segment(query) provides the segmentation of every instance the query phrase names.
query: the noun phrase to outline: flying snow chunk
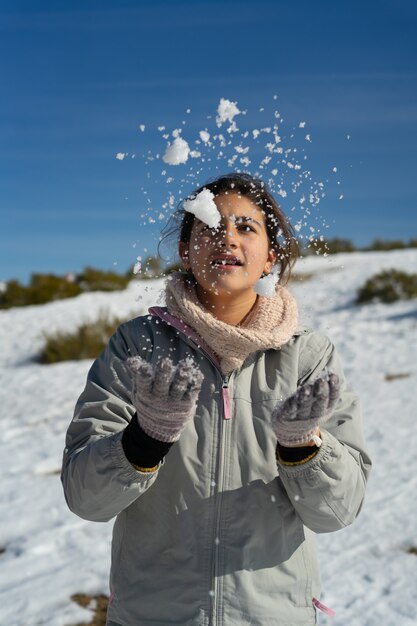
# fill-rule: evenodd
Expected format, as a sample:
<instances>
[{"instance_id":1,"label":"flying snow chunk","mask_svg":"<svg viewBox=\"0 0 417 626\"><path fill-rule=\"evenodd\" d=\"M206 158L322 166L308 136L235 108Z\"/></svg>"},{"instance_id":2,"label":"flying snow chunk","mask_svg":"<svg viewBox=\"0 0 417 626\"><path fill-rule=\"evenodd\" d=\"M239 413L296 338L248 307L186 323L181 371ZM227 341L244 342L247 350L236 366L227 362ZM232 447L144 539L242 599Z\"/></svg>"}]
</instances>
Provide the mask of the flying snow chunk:
<instances>
[{"instance_id":1,"label":"flying snow chunk","mask_svg":"<svg viewBox=\"0 0 417 626\"><path fill-rule=\"evenodd\" d=\"M116 154L116 159L120 160L124 160L124 159L127 155L127 153L122 153L120 152Z\"/></svg>"},{"instance_id":2,"label":"flying snow chunk","mask_svg":"<svg viewBox=\"0 0 417 626\"><path fill-rule=\"evenodd\" d=\"M276 292L277 276L273 274L268 275L259 279L254 286L254 290L258 295L268 297L274 297Z\"/></svg>"},{"instance_id":3,"label":"flying snow chunk","mask_svg":"<svg viewBox=\"0 0 417 626\"><path fill-rule=\"evenodd\" d=\"M241 112L236 105L237 103L221 98L218 106L216 120L217 126L220 127L223 123L227 121L232 123L235 116L241 113Z\"/></svg>"},{"instance_id":4,"label":"flying snow chunk","mask_svg":"<svg viewBox=\"0 0 417 626\"><path fill-rule=\"evenodd\" d=\"M207 224L211 228L216 228L219 226L221 218L220 214L214 201L214 195L209 189L204 189L191 200L186 200L184 203L184 210L193 214L201 221Z\"/></svg>"},{"instance_id":5,"label":"flying snow chunk","mask_svg":"<svg viewBox=\"0 0 417 626\"><path fill-rule=\"evenodd\" d=\"M188 159L190 151L189 145L185 140L180 137L176 137L172 144L169 144L163 156L163 161L170 165L176 165L185 163Z\"/></svg>"},{"instance_id":6,"label":"flying snow chunk","mask_svg":"<svg viewBox=\"0 0 417 626\"><path fill-rule=\"evenodd\" d=\"M208 143L210 139L210 133L207 133L209 132L203 130L199 132L200 139L205 143Z\"/></svg>"},{"instance_id":7,"label":"flying snow chunk","mask_svg":"<svg viewBox=\"0 0 417 626\"><path fill-rule=\"evenodd\" d=\"M303 121L299 123L299 128L304 128L306 124L306 123L307 122Z\"/></svg>"},{"instance_id":8,"label":"flying snow chunk","mask_svg":"<svg viewBox=\"0 0 417 626\"><path fill-rule=\"evenodd\" d=\"M145 130L145 126L146 125L143 124L139 125L139 128L141 132L144 132Z\"/></svg>"}]
</instances>

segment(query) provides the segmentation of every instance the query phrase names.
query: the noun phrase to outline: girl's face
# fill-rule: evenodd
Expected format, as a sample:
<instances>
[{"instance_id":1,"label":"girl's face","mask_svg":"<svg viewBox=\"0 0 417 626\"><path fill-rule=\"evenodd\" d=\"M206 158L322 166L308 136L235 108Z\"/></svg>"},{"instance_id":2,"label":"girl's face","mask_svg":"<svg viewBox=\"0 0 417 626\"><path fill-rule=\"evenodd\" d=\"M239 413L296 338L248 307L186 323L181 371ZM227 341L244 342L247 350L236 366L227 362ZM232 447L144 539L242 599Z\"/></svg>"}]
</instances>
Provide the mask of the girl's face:
<instances>
[{"instance_id":1,"label":"girl's face","mask_svg":"<svg viewBox=\"0 0 417 626\"><path fill-rule=\"evenodd\" d=\"M191 270L200 288L205 292L227 299L231 297L253 294L253 287L264 272L269 274L276 259L276 252L270 249L264 216L262 212L249 198L233 193L217 196L214 201L221 215L221 222L218 229L212 229L198 219L194 220L189 244L181 242L179 248L180 254L186 268Z\"/></svg>"}]
</instances>

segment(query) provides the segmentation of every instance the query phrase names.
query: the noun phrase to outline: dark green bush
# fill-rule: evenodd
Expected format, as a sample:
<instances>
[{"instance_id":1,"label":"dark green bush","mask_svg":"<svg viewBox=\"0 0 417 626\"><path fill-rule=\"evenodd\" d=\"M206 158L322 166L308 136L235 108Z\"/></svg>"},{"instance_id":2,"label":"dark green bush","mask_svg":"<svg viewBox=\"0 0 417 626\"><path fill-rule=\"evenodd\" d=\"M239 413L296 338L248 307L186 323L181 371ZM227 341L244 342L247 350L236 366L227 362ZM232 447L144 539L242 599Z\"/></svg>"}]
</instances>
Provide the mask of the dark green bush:
<instances>
[{"instance_id":1,"label":"dark green bush","mask_svg":"<svg viewBox=\"0 0 417 626\"><path fill-rule=\"evenodd\" d=\"M403 249L409 247L404 241L400 240L385 240L375 239L369 247L365 248L365 250L378 251L387 251L399 249Z\"/></svg>"},{"instance_id":2,"label":"dark green bush","mask_svg":"<svg viewBox=\"0 0 417 626\"><path fill-rule=\"evenodd\" d=\"M0 294L0 308L9 308L13 306L24 306L28 304L27 299L27 288L23 287L17 280L11 280L6 283L4 290Z\"/></svg>"},{"instance_id":3,"label":"dark green bush","mask_svg":"<svg viewBox=\"0 0 417 626\"><path fill-rule=\"evenodd\" d=\"M4 289L0 294L0 308L8 308L16 306L23 306L37 304L42 304L52 301L76 296L84 292L97 291L111 291L124 289L132 278L131 274L120 275L114 272L98 270L88 266L82 273L76 276L58 276L51 274L32 274L28 286L24 286L16 280L11 280L7 282Z\"/></svg>"},{"instance_id":4,"label":"dark green bush","mask_svg":"<svg viewBox=\"0 0 417 626\"><path fill-rule=\"evenodd\" d=\"M73 332L61 332L45 335L45 345L38 359L39 363L48 364L70 360L93 359L97 357L103 350L111 336L122 322L127 321L124 319L112 317L105 313L101 313L98 319L93 322L84 323L77 329Z\"/></svg>"},{"instance_id":5,"label":"dark green bush","mask_svg":"<svg viewBox=\"0 0 417 626\"><path fill-rule=\"evenodd\" d=\"M25 287L15 280L8 281L4 290L0 295L0 308L9 308L13 306L23 306L37 304L43 304L55 300L73 297L81 293L81 289L79 285L65 277L62 277L51 274L32 274L29 285Z\"/></svg>"},{"instance_id":6,"label":"dark green bush","mask_svg":"<svg viewBox=\"0 0 417 626\"><path fill-rule=\"evenodd\" d=\"M148 256L142 263L140 270L135 274L138 280L143 280L154 279L159 278L165 275L166 273L162 263L162 259L158 256Z\"/></svg>"},{"instance_id":7,"label":"dark green bush","mask_svg":"<svg viewBox=\"0 0 417 626\"><path fill-rule=\"evenodd\" d=\"M357 250L353 244L349 239L339 238L335 238L326 240L314 239L308 243L307 248L302 251L307 254L313 252L319 254L327 253L328 254L333 254L343 252L352 252Z\"/></svg>"},{"instance_id":8,"label":"dark green bush","mask_svg":"<svg viewBox=\"0 0 417 626\"><path fill-rule=\"evenodd\" d=\"M399 249L413 248L417 248L417 239L411 239L407 242L408 241L396 240L387 240L375 239L371 245L363 248L364 251L387 251Z\"/></svg>"},{"instance_id":9,"label":"dark green bush","mask_svg":"<svg viewBox=\"0 0 417 626\"><path fill-rule=\"evenodd\" d=\"M394 269L385 270L369 278L363 286L359 289L356 301L359 304L378 301L386 303L391 303L400 300L405 300L417 297L417 274L411 274Z\"/></svg>"},{"instance_id":10,"label":"dark green bush","mask_svg":"<svg viewBox=\"0 0 417 626\"><path fill-rule=\"evenodd\" d=\"M99 270L91 267L86 267L81 274L76 277L76 281L83 292L88 291L112 291L124 289L132 278L131 276L118 274L116 272Z\"/></svg>"},{"instance_id":11,"label":"dark green bush","mask_svg":"<svg viewBox=\"0 0 417 626\"><path fill-rule=\"evenodd\" d=\"M81 293L81 289L76 283L69 280L65 277L56 276L52 274L32 274L31 280L27 293L30 304L43 304L55 300L73 297Z\"/></svg>"}]
</instances>

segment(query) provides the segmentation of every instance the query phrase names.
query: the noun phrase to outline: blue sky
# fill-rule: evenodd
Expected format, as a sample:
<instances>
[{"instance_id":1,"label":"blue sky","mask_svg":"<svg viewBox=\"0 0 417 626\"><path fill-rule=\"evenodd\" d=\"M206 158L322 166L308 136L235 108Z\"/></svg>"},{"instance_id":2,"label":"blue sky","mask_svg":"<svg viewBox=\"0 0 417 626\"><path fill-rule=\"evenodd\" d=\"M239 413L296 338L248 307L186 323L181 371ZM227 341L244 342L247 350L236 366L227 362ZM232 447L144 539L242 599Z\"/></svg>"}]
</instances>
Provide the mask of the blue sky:
<instances>
[{"instance_id":1,"label":"blue sky","mask_svg":"<svg viewBox=\"0 0 417 626\"><path fill-rule=\"evenodd\" d=\"M160 174L164 163L146 161L146 154L162 154L166 144L156 127L164 125L168 132L180 127L189 139L213 121L220 98L228 98L248 113L238 119L258 129L278 109L284 119L283 132L288 141L293 127L298 134L293 141L308 155L308 165L315 181L326 180L326 196L319 205L320 217L310 217L325 225L324 235L347 237L362 246L377 238L405 240L417 236L416 184L417 105L417 6L414 1L392 0L366 1L295 0L251 1L90 1L0 1L0 57L2 93L0 100L1 149L0 186L0 281L16 277L25 282L32 272L75 273L87 265L124 271L140 256L155 252L161 222L146 225L141 216L149 199L156 213L166 200L167 182ZM201 167L196 176L188 176L192 162L176 167L169 193L187 193L213 175L213 166ZM303 119L313 142L306 144L297 123ZM281 199L284 210L290 211L289 199ZM129 155L122 161L114 157L119 151Z\"/></svg>"}]
</instances>

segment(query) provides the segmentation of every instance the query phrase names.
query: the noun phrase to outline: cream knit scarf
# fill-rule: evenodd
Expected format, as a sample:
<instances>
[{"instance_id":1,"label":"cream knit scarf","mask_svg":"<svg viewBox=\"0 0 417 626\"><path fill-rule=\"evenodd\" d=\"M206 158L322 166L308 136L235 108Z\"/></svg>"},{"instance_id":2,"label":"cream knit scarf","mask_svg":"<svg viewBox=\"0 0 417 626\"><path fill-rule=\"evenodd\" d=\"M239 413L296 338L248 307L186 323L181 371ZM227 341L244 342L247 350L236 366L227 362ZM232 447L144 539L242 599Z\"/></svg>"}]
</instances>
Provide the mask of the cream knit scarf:
<instances>
[{"instance_id":1,"label":"cream knit scarf","mask_svg":"<svg viewBox=\"0 0 417 626\"><path fill-rule=\"evenodd\" d=\"M291 339L298 325L298 312L296 303L294 298L286 288L277 285L275 297L258 296L253 308L240 326L235 326L216 319L198 300L193 280L181 272L174 272L169 278L166 285L166 305L170 314L180 319L195 330L218 357L223 374L228 374L233 370L240 367L249 354L259 350L264 350L281 347Z\"/></svg>"}]
</instances>

